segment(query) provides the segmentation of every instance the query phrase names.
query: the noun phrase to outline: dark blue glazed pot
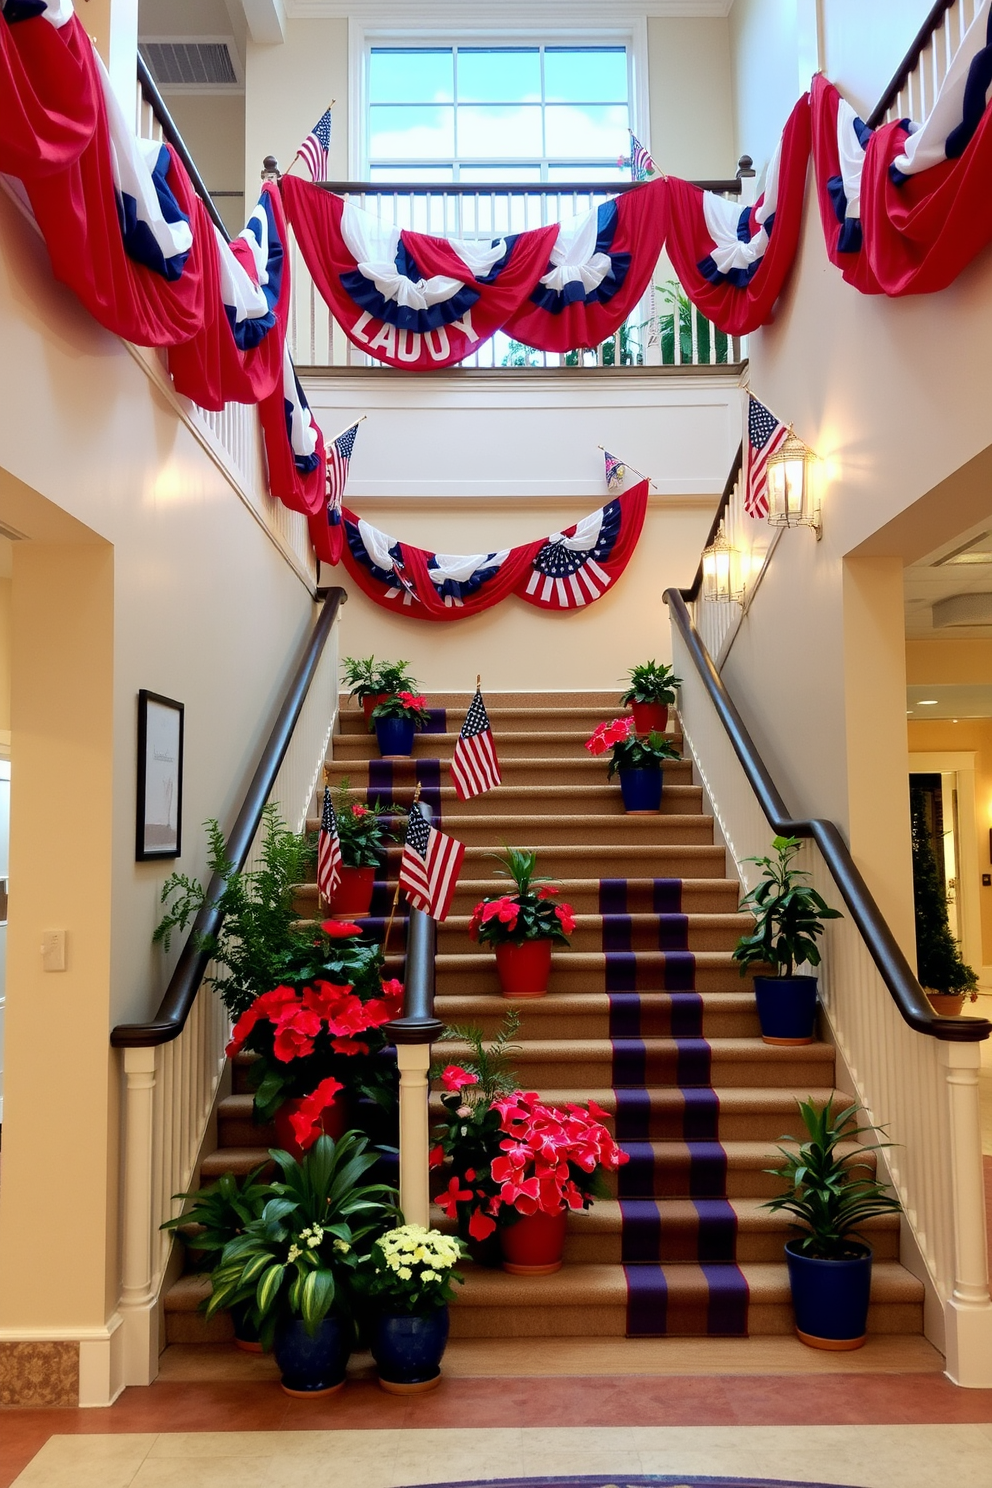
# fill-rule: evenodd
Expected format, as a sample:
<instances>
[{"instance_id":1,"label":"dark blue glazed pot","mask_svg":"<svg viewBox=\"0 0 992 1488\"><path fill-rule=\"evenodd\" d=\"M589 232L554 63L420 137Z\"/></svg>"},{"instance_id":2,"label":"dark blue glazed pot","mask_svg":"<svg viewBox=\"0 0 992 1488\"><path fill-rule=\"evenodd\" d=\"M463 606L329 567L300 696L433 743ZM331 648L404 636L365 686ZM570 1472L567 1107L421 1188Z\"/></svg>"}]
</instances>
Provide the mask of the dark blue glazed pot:
<instances>
[{"instance_id":1,"label":"dark blue glazed pot","mask_svg":"<svg viewBox=\"0 0 992 1488\"><path fill-rule=\"evenodd\" d=\"M273 1346L273 1355L282 1375L282 1386L289 1394L310 1396L330 1393L343 1385L354 1334L350 1326L330 1315L319 1324L312 1338L301 1319L285 1318L277 1326Z\"/></svg>"},{"instance_id":2,"label":"dark blue glazed pot","mask_svg":"<svg viewBox=\"0 0 992 1488\"><path fill-rule=\"evenodd\" d=\"M783 978L754 976L754 986L762 1038L768 1044L795 1045L812 1043L814 1036L817 1001L817 978L813 976L796 976Z\"/></svg>"},{"instance_id":3,"label":"dark blue glazed pot","mask_svg":"<svg viewBox=\"0 0 992 1488\"><path fill-rule=\"evenodd\" d=\"M868 1246L852 1245L860 1254L850 1259L826 1260L803 1255L797 1249L799 1240L786 1242L785 1249L798 1337L808 1345L830 1350L851 1350L862 1346L866 1338L871 1280L872 1252Z\"/></svg>"},{"instance_id":4,"label":"dark blue glazed pot","mask_svg":"<svg viewBox=\"0 0 992 1488\"><path fill-rule=\"evenodd\" d=\"M379 749L382 756L408 756L412 753L415 730L415 721L401 718L383 718L375 720L374 725Z\"/></svg>"},{"instance_id":5,"label":"dark blue glazed pot","mask_svg":"<svg viewBox=\"0 0 992 1488\"><path fill-rule=\"evenodd\" d=\"M656 812L660 809L663 781L663 771L659 766L652 768L622 769L618 770L624 807L627 812Z\"/></svg>"},{"instance_id":6,"label":"dark blue glazed pot","mask_svg":"<svg viewBox=\"0 0 992 1488\"><path fill-rule=\"evenodd\" d=\"M377 1365L381 1384L388 1390L390 1386L426 1388L438 1381L441 1372L440 1363L447 1343L449 1328L448 1306L442 1305L422 1315L401 1315L384 1313L377 1316L372 1327L371 1350Z\"/></svg>"}]
</instances>

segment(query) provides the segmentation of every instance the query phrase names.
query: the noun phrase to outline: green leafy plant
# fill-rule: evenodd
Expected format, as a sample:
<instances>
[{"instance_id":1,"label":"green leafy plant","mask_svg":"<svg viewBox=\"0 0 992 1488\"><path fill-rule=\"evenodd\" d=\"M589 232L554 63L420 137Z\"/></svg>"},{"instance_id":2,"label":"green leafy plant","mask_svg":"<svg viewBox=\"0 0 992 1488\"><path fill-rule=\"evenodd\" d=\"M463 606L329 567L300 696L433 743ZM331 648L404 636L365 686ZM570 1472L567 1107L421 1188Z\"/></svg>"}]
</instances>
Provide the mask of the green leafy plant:
<instances>
[{"instance_id":1,"label":"green leafy plant","mask_svg":"<svg viewBox=\"0 0 992 1488\"><path fill-rule=\"evenodd\" d=\"M375 1241L367 1259L364 1286L366 1293L384 1312L414 1316L425 1314L454 1300L453 1283L463 1283L464 1278L455 1268L463 1256L463 1245L459 1239L420 1225L410 1224L392 1229Z\"/></svg>"},{"instance_id":2,"label":"green leafy plant","mask_svg":"<svg viewBox=\"0 0 992 1488\"><path fill-rule=\"evenodd\" d=\"M371 697L398 692L402 689L414 690L419 686L408 671L409 663L403 660L395 661L377 661L373 654L366 658L343 657L342 662L342 681L350 688L349 696L361 700Z\"/></svg>"},{"instance_id":3,"label":"green leafy plant","mask_svg":"<svg viewBox=\"0 0 992 1488\"><path fill-rule=\"evenodd\" d=\"M912 855L917 962L919 982L926 988L944 994L966 993L972 1001L977 999L978 975L962 958L959 944L951 931L948 914L945 883L939 871L928 828L924 791L915 784L911 790Z\"/></svg>"},{"instance_id":4,"label":"green leafy plant","mask_svg":"<svg viewBox=\"0 0 992 1488\"><path fill-rule=\"evenodd\" d=\"M842 1154L840 1144L857 1142L860 1137L883 1129L854 1124L861 1108L855 1103L835 1113L832 1100L819 1108L811 1101L797 1102L808 1137L797 1149L779 1147L783 1163L764 1171L781 1179L786 1186L783 1192L762 1205L772 1211L792 1213L801 1236L797 1248L804 1254L818 1259L839 1260L859 1254L851 1240L867 1220L877 1216L901 1211L899 1201L887 1192L888 1185L877 1180L874 1166L864 1155L891 1145L887 1142L864 1145Z\"/></svg>"},{"instance_id":5,"label":"green leafy plant","mask_svg":"<svg viewBox=\"0 0 992 1488\"><path fill-rule=\"evenodd\" d=\"M430 716L426 706L426 697L404 690L385 697L376 706L372 712L369 723L369 729L373 732L376 721L383 719L400 719L412 721L418 729L423 729L430 720Z\"/></svg>"},{"instance_id":6,"label":"green leafy plant","mask_svg":"<svg viewBox=\"0 0 992 1488\"><path fill-rule=\"evenodd\" d=\"M259 1218L270 1193L269 1184L260 1180L264 1167L259 1166L240 1179L231 1172L225 1173L214 1183L194 1191L172 1195L175 1200L191 1201L190 1207L180 1215L161 1224L163 1230L178 1231L188 1248L209 1258L208 1270L216 1265L225 1246L244 1232L249 1224Z\"/></svg>"},{"instance_id":7,"label":"green leafy plant","mask_svg":"<svg viewBox=\"0 0 992 1488\"><path fill-rule=\"evenodd\" d=\"M211 1277L211 1295L206 1308L207 1316L244 1304L250 1305L263 1344L270 1348L277 1323L285 1317L301 1319L311 1336L330 1311L347 1320L354 1317L357 1272L376 1239L389 1228L397 1213L395 1191L382 1184L368 1184L361 1181L377 1160L365 1136L352 1130L336 1141L322 1135L300 1163L278 1149L270 1152L282 1175L268 1185L269 1195L259 1218L250 1222L243 1233L228 1243Z\"/></svg>"},{"instance_id":8,"label":"green leafy plant","mask_svg":"<svg viewBox=\"0 0 992 1488\"><path fill-rule=\"evenodd\" d=\"M281 819L277 804L271 803L264 808L259 867L239 871L228 857L224 835L216 819L206 821L209 870L224 882L217 904L225 919L217 935L197 937L198 949L206 950L221 969L206 976L234 1016L240 1014L258 994L286 980L287 957L291 960L307 932L299 928L294 900L297 886L306 880L316 855L316 841L292 832ZM168 951L175 931L185 931L205 902L207 892L199 881L183 873L172 873L162 887L161 902L168 906L152 938Z\"/></svg>"},{"instance_id":9,"label":"green leafy plant","mask_svg":"<svg viewBox=\"0 0 992 1488\"><path fill-rule=\"evenodd\" d=\"M518 1088L518 1076L510 1064L511 1056L520 1051L513 1041L519 1032L520 1015L517 1009L508 1009L493 1039L488 1040L478 1025L447 1025L437 1042L456 1041L468 1044L472 1053L462 1066L455 1067L474 1076L474 1080L466 1083L465 1093L468 1105L489 1104L498 1097L512 1092ZM442 1077L443 1067L439 1062L431 1066L429 1077L434 1082Z\"/></svg>"},{"instance_id":10,"label":"green leafy plant","mask_svg":"<svg viewBox=\"0 0 992 1488\"><path fill-rule=\"evenodd\" d=\"M503 854L488 854L500 865L496 870L499 875L512 879L518 892L514 895L489 896L474 906L468 930L470 938L484 944L521 943L529 940L548 939L566 943L576 923L570 904L554 902L560 890L546 879L536 875L537 854L532 851L507 847ZM541 886L534 892L535 883Z\"/></svg>"},{"instance_id":11,"label":"green leafy plant","mask_svg":"<svg viewBox=\"0 0 992 1488\"><path fill-rule=\"evenodd\" d=\"M593 756L601 756L612 746L612 754L608 769L608 778L612 778L620 769L642 769L660 767L664 760L682 758L663 732L655 730L646 735L637 735L633 717L625 716L600 725L584 746Z\"/></svg>"},{"instance_id":12,"label":"green leafy plant","mask_svg":"<svg viewBox=\"0 0 992 1488\"><path fill-rule=\"evenodd\" d=\"M771 844L776 857L752 857L744 860L758 865L763 871L762 879L741 901L738 911L753 913L756 925L751 933L740 938L732 953L743 977L756 963L776 966L779 976L792 977L798 965L819 966L821 958L817 940L822 933L824 920L842 918L840 912L827 906L821 895L802 881L811 875L790 865L802 846L798 838L777 836Z\"/></svg>"},{"instance_id":13,"label":"green leafy plant","mask_svg":"<svg viewBox=\"0 0 992 1488\"><path fill-rule=\"evenodd\" d=\"M404 808L395 805L365 804L364 795L350 790L350 781L345 777L332 793L343 865L349 867L376 867L380 863L387 838L395 838L396 834L388 829L383 819L398 814L405 814Z\"/></svg>"},{"instance_id":14,"label":"green leafy plant","mask_svg":"<svg viewBox=\"0 0 992 1488\"><path fill-rule=\"evenodd\" d=\"M619 700L622 707L632 702L671 705L676 701L676 688L681 685L681 679L675 676L671 666L652 660L631 668L628 674L630 684Z\"/></svg>"},{"instance_id":15,"label":"green leafy plant","mask_svg":"<svg viewBox=\"0 0 992 1488\"><path fill-rule=\"evenodd\" d=\"M717 364L727 364L730 359L731 340L725 333L718 330L694 309L678 280L670 280L655 286L656 295L671 308L658 314L658 322L661 344L661 360L664 365L683 363L691 364L695 359L707 365L711 358L711 338L715 338L714 359ZM694 314L696 321L696 346L694 358L692 324Z\"/></svg>"}]
</instances>

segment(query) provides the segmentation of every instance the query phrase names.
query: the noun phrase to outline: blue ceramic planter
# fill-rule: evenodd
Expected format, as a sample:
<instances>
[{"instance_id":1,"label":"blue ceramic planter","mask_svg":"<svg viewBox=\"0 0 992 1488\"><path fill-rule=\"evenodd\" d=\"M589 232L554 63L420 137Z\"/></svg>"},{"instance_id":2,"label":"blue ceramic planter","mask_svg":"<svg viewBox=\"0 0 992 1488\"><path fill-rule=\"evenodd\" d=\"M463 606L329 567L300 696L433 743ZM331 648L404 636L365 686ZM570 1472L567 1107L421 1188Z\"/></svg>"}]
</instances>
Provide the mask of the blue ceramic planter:
<instances>
[{"instance_id":1,"label":"blue ceramic planter","mask_svg":"<svg viewBox=\"0 0 992 1488\"><path fill-rule=\"evenodd\" d=\"M796 976L785 978L754 976L754 985L762 1037L766 1043L790 1045L804 1044L813 1042L817 1004L817 978L813 976Z\"/></svg>"},{"instance_id":2,"label":"blue ceramic planter","mask_svg":"<svg viewBox=\"0 0 992 1488\"><path fill-rule=\"evenodd\" d=\"M448 1307L444 1305L420 1316L381 1314L375 1319L372 1332L371 1350L377 1365L381 1384L388 1390L393 1386L403 1391L428 1388L438 1381L441 1372L440 1363L447 1343L449 1328Z\"/></svg>"},{"instance_id":3,"label":"blue ceramic planter","mask_svg":"<svg viewBox=\"0 0 992 1488\"><path fill-rule=\"evenodd\" d=\"M409 756L412 752L415 730L415 721L401 718L384 718L375 720L374 726L381 756Z\"/></svg>"},{"instance_id":4,"label":"blue ceramic planter","mask_svg":"<svg viewBox=\"0 0 992 1488\"><path fill-rule=\"evenodd\" d=\"M867 1246L852 1247L863 1253L851 1259L827 1260L805 1256L797 1251L798 1241L788 1241L785 1247L797 1332L803 1342L815 1347L833 1350L855 1349L865 1342L870 1293L872 1252Z\"/></svg>"},{"instance_id":5,"label":"blue ceramic planter","mask_svg":"<svg viewBox=\"0 0 992 1488\"><path fill-rule=\"evenodd\" d=\"M318 1325L315 1336L311 1337L300 1319L286 1318L277 1326L273 1347L273 1355L282 1375L282 1386L289 1394L310 1396L325 1394L342 1387L352 1344L352 1330L335 1317L327 1317Z\"/></svg>"},{"instance_id":6,"label":"blue ceramic planter","mask_svg":"<svg viewBox=\"0 0 992 1488\"><path fill-rule=\"evenodd\" d=\"M653 768L622 769L618 770L624 807L627 812L656 812L660 809L663 781L663 772L660 766Z\"/></svg>"}]
</instances>

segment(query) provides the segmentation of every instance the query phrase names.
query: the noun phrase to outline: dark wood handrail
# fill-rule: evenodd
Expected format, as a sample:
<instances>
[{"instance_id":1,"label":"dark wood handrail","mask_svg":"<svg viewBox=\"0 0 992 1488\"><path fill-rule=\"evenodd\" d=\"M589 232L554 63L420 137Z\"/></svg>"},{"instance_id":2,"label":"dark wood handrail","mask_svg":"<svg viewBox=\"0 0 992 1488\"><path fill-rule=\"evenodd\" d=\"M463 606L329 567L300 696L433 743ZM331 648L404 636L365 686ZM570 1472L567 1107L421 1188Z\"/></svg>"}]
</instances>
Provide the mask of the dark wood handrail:
<instances>
[{"instance_id":1,"label":"dark wood handrail","mask_svg":"<svg viewBox=\"0 0 992 1488\"><path fill-rule=\"evenodd\" d=\"M340 607L347 598L346 590L336 587L321 592L324 600L288 687L227 842L227 854L237 870L243 868L323 652ZM191 1011L211 955L201 948L203 938L215 936L224 918L216 904L223 891L224 881L215 874L208 885L204 905L196 916L154 1020L147 1023L117 1025L110 1034L113 1048L152 1047L168 1043L179 1036Z\"/></svg>"},{"instance_id":2,"label":"dark wood handrail","mask_svg":"<svg viewBox=\"0 0 992 1488\"><path fill-rule=\"evenodd\" d=\"M917 1032L949 1042L979 1042L992 1036L992 1024L986 1018L943 1018L936 1015L855 863L837 825L824 819L793 819L766 768L709 653L692 622L681 592L670 588L663 593L675 625L768 822L775 834L815 840L866 946L904 1021Z\"/></svg>"},{"instance_id":3,"label":"dark wood handrail","mask_svg":"<svg viewBox=\"0 0 992 1488\"><path fill-rule=\"evenodd\" d=\"M866 122L873 129L883 123L887 112L918 63L924 49L955 0L936 0L906 54Z\"/></svg>"},{"instance_id":4,"label":"dark wood handrail","mask_svg":"<svg viewBox=\"0 0 992 1488\"><path fill-rule=\"evenodd\" d=\"M715 539L723 521L737 482L742 472L743 462L743 441L738 449L731 471L728 477L705 542L704 549L709 547ZM692 584L689 588L679 591L686 601L692 602L697 598L701 587L703 574L703 564L701 555Z\"/></svg>"},{"instance_id":5,"label":"dark wood handrail","mask_svg":"<svg viewBox=\"0 0 992 1488\"><path fill-rule=\"evenodd\" d=\"M451 196L539 196L598 195L610 197L628 192L641 183L630 181L606 182L531 182L485 183L453 182L322 181L314 183L322 189L339 195L404 196L446 195ZM749 157L742 157L741 169L735 178L699 181L692 183L701 189L731 195L740 194L742 187L742 177L755 176Z\"/></svg>"},{"instance_id":6,"label":"dark wood handrail","mask_svg":"<svg viewBox=\"0 0 992 1488\"><path fill-rule=\"evenodd\" d=\"M137 56L137 78L146 100L150 105L166 139L179 157L194 187L207 209L212 219L226 241L230 241L230 235L219 212L161 95L147 65L139 52Z\"/></svg>"},{"instance_id":7,"label":"dark wood handrail","mask_svg":"<svg viewBox=\"0 0 992 1488\"><path fill-rule=\"evenodd\" d=\"M415 1044L430 1043L437 1039L445 1026L434 1014L436 924L433 918L421 910L411 907L409 912L405 975L404 1016L385 1025L383 1031L396 1044ZM428 823L432 818L432 808L422 801L420 809Z\"/></svg>"}]
</instances>

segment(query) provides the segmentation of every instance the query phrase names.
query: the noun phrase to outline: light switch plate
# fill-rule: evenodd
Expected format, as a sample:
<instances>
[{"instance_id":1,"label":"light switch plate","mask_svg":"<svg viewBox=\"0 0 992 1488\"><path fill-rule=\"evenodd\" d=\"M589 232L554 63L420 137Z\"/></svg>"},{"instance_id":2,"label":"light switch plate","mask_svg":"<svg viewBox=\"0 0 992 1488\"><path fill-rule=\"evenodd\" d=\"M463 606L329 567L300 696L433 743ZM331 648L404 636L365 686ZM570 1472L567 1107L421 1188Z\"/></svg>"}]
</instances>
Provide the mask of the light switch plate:
<instances>
[{"instance_id":1,"label":"light switch plate","mask_svg":"<svg viewBox=\"0 0 992 1488\"><path fill-rule=\"evenodd\" d=\"M43 970L47 972L63 972L66 968L66 932L62 930L43 931L41 949Z\"/></svg>"}]
</instances>

